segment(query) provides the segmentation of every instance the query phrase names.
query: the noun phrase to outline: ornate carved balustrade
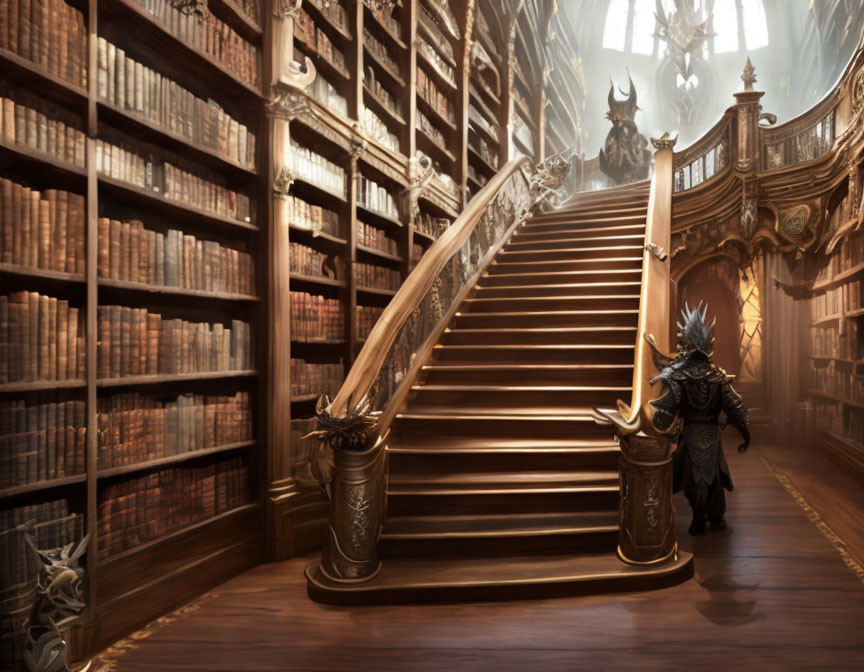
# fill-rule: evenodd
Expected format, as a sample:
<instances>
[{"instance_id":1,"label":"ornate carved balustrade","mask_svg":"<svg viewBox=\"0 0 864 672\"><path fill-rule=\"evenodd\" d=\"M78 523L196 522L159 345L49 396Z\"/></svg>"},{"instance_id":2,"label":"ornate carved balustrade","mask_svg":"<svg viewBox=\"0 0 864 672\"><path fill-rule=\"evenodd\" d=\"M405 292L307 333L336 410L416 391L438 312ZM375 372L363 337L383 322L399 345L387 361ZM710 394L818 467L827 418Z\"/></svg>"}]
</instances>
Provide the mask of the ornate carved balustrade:
<instances>
[{"instance_id":1,"label":"ornate carved balustrade","mask_svg":"<svg viewBox=\"0 0 864 672\"><path fill-rule=\"evenodd\" d=\"M733 116L727 112L721 119L701 140L674 156L674 192L678 193L697 187L713 178L723 175L731 166L729 155L731 145Z\"/></svg>"},{"instance_id":2,"label":"ornate carved balustrade","mask_svg":"<svg viewBox=\"0 0 864 672\"><path fill-rule=\"evenodd\" d=\"M448 230L437 239L407 278L377 322L336 397L319 403L317 436L333 451L333 461L324 469L331 503L328 540L322 552L321 570L330 580L351 581L370 579L378 572L377 544L384 518L386 471L385 439L391 422L421 368L463 297L513 231L531 212L532 207L556 198L568 162L551 159L536 169L528 158L511 161L483 188Z\"/></svg>"}]
</instances>

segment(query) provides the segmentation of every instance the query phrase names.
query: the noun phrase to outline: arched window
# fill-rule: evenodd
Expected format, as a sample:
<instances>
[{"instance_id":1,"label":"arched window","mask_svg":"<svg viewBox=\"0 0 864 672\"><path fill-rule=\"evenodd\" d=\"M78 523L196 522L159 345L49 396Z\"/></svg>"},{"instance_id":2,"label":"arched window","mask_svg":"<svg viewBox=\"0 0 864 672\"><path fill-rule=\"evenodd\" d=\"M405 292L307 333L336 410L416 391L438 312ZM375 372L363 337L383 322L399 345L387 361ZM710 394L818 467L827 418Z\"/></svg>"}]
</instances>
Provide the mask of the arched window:
<instances>
[{"instance_id":1,"label":"arched window","mask_svg":"<svg viewBox=\"0 0 864 672\"><path fill-rule=\"evenodd\" d=\"M769 42L766 15L762 0L691 0L694 11L704 16L711 15L710 30L714 35L707 42L705 55L753 50L768 46ZM655 16L656 0L610 0L605 21L602 44L604 48L624 52L645 55L659 54L662 58L665 52L665 44L656 37L657 23ZM661 0L661 4L667 15L675 10L675 0Z\"/></svg>"}]
</instances>

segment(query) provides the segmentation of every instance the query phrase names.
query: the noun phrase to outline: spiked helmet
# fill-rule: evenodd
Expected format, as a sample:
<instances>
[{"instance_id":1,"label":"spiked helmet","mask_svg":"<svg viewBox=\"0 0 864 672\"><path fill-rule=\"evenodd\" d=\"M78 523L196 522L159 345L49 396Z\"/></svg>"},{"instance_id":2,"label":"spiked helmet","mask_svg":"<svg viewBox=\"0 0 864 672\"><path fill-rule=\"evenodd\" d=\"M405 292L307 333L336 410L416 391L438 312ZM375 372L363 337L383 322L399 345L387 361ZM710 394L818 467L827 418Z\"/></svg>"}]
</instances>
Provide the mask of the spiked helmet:
<instances>
[{"instance_id":1,"label":"spiked helmet","mask_svg":"<svg viewBox=\"0 0 864 672\"><path fill-rule=\"evenodd\" d=\"M709 358L713 356L713 348L714 344L713 329L716 322L716 317L708 325L707 318L707 304L702 302L692 310L687 302L681 313L681 317L677 324L677 348L680 353L685 354L700 353Z\"/></svg>"}]
</instances>

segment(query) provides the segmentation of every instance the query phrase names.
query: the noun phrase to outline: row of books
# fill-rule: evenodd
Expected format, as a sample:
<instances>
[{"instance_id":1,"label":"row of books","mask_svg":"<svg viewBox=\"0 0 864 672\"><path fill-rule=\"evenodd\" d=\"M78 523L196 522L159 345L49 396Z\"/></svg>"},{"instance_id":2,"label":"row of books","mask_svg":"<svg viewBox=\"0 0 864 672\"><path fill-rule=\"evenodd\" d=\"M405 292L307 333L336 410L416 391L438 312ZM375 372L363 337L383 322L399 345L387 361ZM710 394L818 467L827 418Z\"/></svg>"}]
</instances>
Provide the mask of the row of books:
<instances>
[{"instance_id":1,"label":"row of books","mask_svg":"<svg viewBox=\"0 0 864 672\"><path fill-rule=\"evenodd\" d=\"M399 153L399 139L373 111L364 105L361 105L360 115L361 119L360 123L363 129L372 139L391 151Z\"/></svg>"},{"instance_id":2,"label":"row of books","mask_svg":"<svg viewBox=\"0 0 864 672\"><path fill-rule=\"evenodd\" d=\"M249 295L255 294L253 259L250 254L221 245L214 241L202 240L176 229L170 229L165 233L145 229L141 220L123 221L98 218L98 277L155 285L188 289Z\"/></svg>"},{"instance_id":3,"label":"row of books","mask_svg":"<svg viewBox=\"0 0 864 672\"><path fill-rule=\"evenodd\" d=\"M319 56L330 64L337 70L347 75L346 61L344 52L334 45L325 32L315 26L314 22L301 7L294 21L294 34L295 42L304 44L307 50ZM296 53L295 58L299 59L300 54Z\"/></svg>"},{"instance_id":4,"label":"row of books","mask_svg":"<svg viewBox=\"0 0 864 672\"><path fill-rule=\"evenodd\" d=\"M496 125L497 121L488 119L485 114L471 102L469 105L469 123L473 130L479 133L478 127L484 131L496 141L500 140L499 139Z\"/></svg>"},{"instance_id":5,"label":"row of books","mask_svg":"<svg viewBox=\"0 0 864 672\"><path fill-rule=\"evenodd\" d=\"M291 419L289 425L289 443L291 451L292 459L300 476L307 479L316 478L312 465L316 462L324 446L316 439L307 435L316 430L317 418L313 416L309 418Z\"/></svg>"},{"instance_id":6,"label":"row of books","mask_svg":"<svg viewBox=\"0 0 864 672\"><path fill-rule=\"evenodd\" d=\"M432 215L428 213L421 213L415 219L414 226L415 230L437 239L441 234L449 228L452 223L450 219L438 217Z\"/></svg>"},{"instance_id":7,"label":"row of books","mask_svg":"<svg viewBox=\"0 0 864 672\"><path fill-rule=\"evenodd\" d=\"M339 340L345 339L345 326L344 305L340 300L326 298L320 295L291 291L290 296L290 320L292 340L303 341Z\"/></svg>"},{"instance_id":8,"label":"row of books","mask_svg":"<svg viewBox=\"0 0 864 672\"><path fill-rule=\"evenodd\" d=\"M190 142L245 166L253 166L255 162L255 135L245 126L229 115L211 99L205 100L196 96L175 82L127 56L124 50L99 37L98 44L97 96L115 106L139 114L160 127L185 138Z\"/></svg>"},{"instance_id":9,"label":"row of books","mask_svg":"<svg viewBox=\"0 0 864 672\"><path fill-rule=\"evenodd\" d=\"M846 238L841 247L839 258L839 264L838 273L857 266L864 262L864 236L860 235L854 235Z\"/></svg>"},{"instance_id":10,"label":"row of books","mask_svg":"<svg viewBox=\"0 0 864 672\"><path fill-rule=\"evenodd\" d=\"M338 392L344 379L344 365L341 359L338 363L314 363L299 359L291 358L291 394L296 397L313 394L317 395L326 394L332 399Z\"/></svg>"},{"instance_id":11,"label":"row of books","mask_svg":"<svg viewBox=\"0 0 864 672\"><path fill-rule=\"evenodd\" d=\"M820 357L830 357L848 359L857 359L863 355L862 348L859 342L859 332L857 322L852 320L843 322L843 329L842 333L836 328L829 328L811 327L810 332L810 346L812 355Z\"/></svg>"},{"instance_id":12,"label":"row of books","mask_svg":"<svg viewBox=\"0 0 864 672\"><path fill-rule=\"evenodd\" d=\"M396 11L396 6L391 7L387 4L382 3L370 9L373 17L392 35L401 40L401 25L398 19L392 13ZM387 12L388 7L391 13L389 15Z\"/></svg>"},{"instance_id":13,"label":"row of books","mask_svg":"<svg viewBox=\"0 0 864 672\"><path fill-rule=\"evenodd\" d=\"M228 4L236 9L239 9L242 14L256 22L260 21L259 12L259 4L258 0L228 0Z\"/></svg>"},{"instance_id":14,"label":"row of books","mask_svg":"<svg viewBox=\"0 0 864 672\"><path fill-rule=\"evenodd\" d=\"M394 255L398 255L398 242L394 239L387 236L385 231L361 221L357 221L357 244L383 252Z\"/></svg>"},{"instance_id":15,"label":"row of books","mask_svg":"<svg viewBox=\"0 0 864 672\"><path fill-rule=\"evenodd\" d=\"M471 145L475 152L488 164L494 169L498 170L498 155L497 148L492 146L481 136L477 135Z\"/></svg>"},{"instance_id":16,"label":"row of books","mask_svg":"<svg viewBox=\"0 0 864 672\"><path fill-rule=\"evenodd\" d=\"M186 466L163 470L143 476L107 485L99 494L98 513L98 542L100 558L106 558L176 530L208 519L218 514L245 504L249 501L249 475L242 458L233 458L202 466Z\"/></svg>"},{"instance_id":17,"label":"row of books","mask_svg":"<svg viewBox=\"0 0 864 672\"><path fill-rule=\"evenodd\" d=\"M5 263L70 273L83 274L86 268L85 239L85 199L81 195L54 189L39 191L4 178L0 178L0 253L0 260Z\"/></svg>"},{"instance_id":18,"label":"row of books","mask_svg":"<svg viewBox=\"0 0 864 672\"><path fill-rule=\"evenodd\" d=\"M356 306L356 315L357 338L361 340L365 340L371 332L373 327L380 317L385 308L370 306Z\"/></svg>"},{"instance_id":19,"label":"row of books","mask_svg":"<svg viewBox=\"0 0 864 672\"><path fill-rule=\"evenodd\" d=\"M338 237L342 235L339 216L337 212L310 203L294 196L290 196L285 200L287 212L287 216L291 226L316 233L321 232Z\"/></svg>"},{"instance_id":20,"label":"row of books","mask_svg":"<svg viewBox=\"0 0 864 672\"><path fill-rule=\"evenodd\" d=\"M372 96L383 106L396 116L402 117L399 107L399 101L391 92L377 77L373 68L368 67L365 70L365 79L364 84L369 87Z\"/></svg>"},{"instance_id":21,"label":"row of books","mask_svg":"<svg viewBox=\"0 0 864 672\"><path fill-rule=\"evenodd\" d=\"M298 243L290 242L289 267L291 273L335 279L344 279L344 265L340 258L331 256L313 248Z\"/></svg>"},{"instance_id":22,"label":"row of books","mask_svg":"<svg viewBox=\"0 0 864 672\"><path fill-rule=\"evenodd\" d=\"M309 149L292 142L288 160L289 166L297 176L311 183L337 194L342 198L346 198L345 170L322 156L313 152Z\"/></svg>"},{"instance_id":23,"label":"row of books","mask_svg":"<svg viewBox=\"0 0 864 672\"><path fill-rule=\"evenodd\" d=\"M864 402L864 374L856 374L850 367L831 361L827 366L817 367L811 364L810 372L814 387L821 392L842 397L849 400Z\"/></svg>"},{"instance_id":24,"label":"row of books","mask_svg":"<svg viewBox=\"0 0 864 672\"><path fill-rule=\"evenodd\" d=\"M69 302L34 292L21 291L0 296L0 382L57 381L83 379L85 374L85 363L84 320L79 318L79 308L70 306Z\"/></svg>"},{"instance_id":25,"label":"row of books","mask_svg":"<svg viewBox=\"0 0 864 672\"><path fill-rule=\"evenodd\" d=\"M448 37L439 27L436 20L425 6L421 3L419 6L420 10L418 26L429 38L428 42L440 53L445 60L452 64L455 64L455 55L452 46Z\"/></svg>"},{"instance_id":26,"label":"row of books","mask_svg":"<svg viewBox=\"0 0 864 672\"><path fill-rule=\"evenodd\" d=\"M857 215L857 207L848 193L842 201L838 204L830 215L826 223L828 231L836 231L849 220Z\"/></svg>"},{"instance_id":27,"label":"row of books","mask_svg":"<svg viewBox=\"0 0 864 672\"><path fill-rule=\"evenodd\" d=\"M348 29L348 15L343 5L344 3L338 0L306 0L307 4L313 5L332 23L338 27L345 33Z\"/></svg>"},{"instance_id":28,"label":"row of books","mask_svg":"<svg viewBox=\"0 0 864 672\"><path fill-rule=\"evenodd\" d=\"M434 110L441 116L452 124L455 124L455 111L453 106L447 95L440 90L433 80L429 78L423 70L418 66L416 71L417 77L416 87L417 95L421 98Z\"/></svg>"},{"instance_id":29,"label":"row of books","mask_svg":"<svg viewBox=\"0 0 864 672\"><path fill-rule=\"evenodd\" d=\"M81 127L81 117L68 110L22 89L8 90L13 94L9 97L0 97L0 126L3 142L12 145L17 145L41 152L59 160L83 168L86 162L86 148L85 135ZM4 89L8 85L0 80Z\"/></svg>"},{"instance_id":30,"label":"row of books","mask_svg":"<svg viewBox=\"0 0 864 672\"><path fill-rule=\"evenodd\" d=\"M45 403L46 402L0 401L0 488L60 478L85 472L86 413L85 401L75 400Z\"/></svg>"},{"instance_id":31,"label":"row of books","mask_svg":"<svg viewBox=\"0 0 864 672\"><path fill-rule=\"evenodd\" d=\"M394 198L387 189L361 174L357 175L357 203L361 206L391 218L398 219L399 215L398 207Z\"/></svg>"},{"instance_id":32,"label":"row of books","mask_svg":"<svg viewBox=\"0 0 864 672\"><path fill-rule=\"evenodd\" d=\"M397 270L375 265L362 263L354 263L353 268L354 278L357 284L364 287L379 289L398 290L401 283L401 273Z\"/></svg>"},{"instance_id":33,"label":"row of books","mask_svg":"<svg viewBox=\"0 0 864 672\"><path fill-rule=\"evenodd\" d=\"M842 286L816 296L811 300L812 308L813 321L840 314L842 310Z\"/></svg>"},{"instance_id":34,"label":"row of books","mask_svg":"<svg viewBox=\"0 0 864 672\"><path fill-rule=\"evenodd\" d=\"M36 64L51 74L80 87L87 87L87 31L82 13L62 0L3 0L0 4L0 48L7 49Z\"/></svg>"},{"instance_id":35,"label":"row of books","mask_svg":"<svg viewBox=\"0 0 864 672\"><path fill-rule=\"evenodd\" d=\"M185 12L179 5L175 6L168 0L135 0L145 11L153 16L171 34L216 61L242 82L257 88L259 82L258 63L258 53L254 46L240 37L233 29L210 12L201 19Z\"/></svg>"},{"instance_id":36,"label":"row of books","mask_svg":"<svg viewBox=\"0 0 864 672\"><path fill-rule=\"evenodd\" d=\"M393 58L388 49L384 44L374 37L368 29L364 28L363 35L365 50L374 55L386 70L397 78L400 78L400 70L398 62Z\"/></svg>"},{"instance_id":37,"label":"row of books","mask_svg":"<svg viewBox=\"0 0 864 672\"><path fill-rule=\"evenodd\" d=\"M455 69L443 58L439 54L425 38L421 33L417 40L417 48L422 60L438 73L443 79L456 88Z\"/></svg>"},{"instance_id":38,"label":"row of books","mask_svg":"<svg viewBox=\"0 0 864 672\"><path fill-rule=\"evenodd\" d=\"M144 308L131 308L127 306L98 306L97 374L99 378L113 378L138 375L181 374L212 372L245 371L253 368L252 342L250 324L239 320L231 320L230 328L219 322L212 324L204 322L196 323L180 319L165 318Z\"/></svg>"},{"instance_id":39,"label":"row of books","mask_svg":"<svg viewBox=\"0 0 864 672\"><path fill-rule=\"evenodd\" d=\"M348 111L347 100L344 95L325 78L319 70L315 79L308 90L312 96L330 110L345 117L348 117Z\"/></svg>"},{"instance_id":40,"label":"row of books","mask_svg":"<svg viewBox=\"0 0 864 672\"><path fill-rule=\"evenodd\" d=\"M98 468L102 469L142 463L152 460L251 440L254 436L252 413L248 391L240 391L233 395L216 395L184 394L169 398L137 393L115 395L99 398L97 419L99 435Z\"/></svg>"},{"instance_id":41,"label":"row of books","mask_svg":"<svg viewBox=\"0 0 864 672\"><path fill-rule=\"evenodd\" d=\"M434 124L430 120L420 109L416 109L416 120L415 127L428 136L431 141L437 146L446 150L447 143L441 130Z\"/></svg>"},{"instance_id":42,"label":"row of books","mask_svg":"<svg viewBox=\"0 0 864 672\"><path fill-rule=\"evenodd\" d=\"M166 199L184 203L193 207L244 222L251 222L251 208L249 197L225 186L225 181L221 176L198 167L188 170L167 161L162 161L151 154L143 155L138 148L124 142L118 145L99 138L96 149L96 170L101 174L158 193L162 193Z\"/></svg>"},{"instance_id":43,"label":"row of books","mask_svg":"<svg viewBox=\"0 0 864 672\"><path fill-rule=\"evenodd\" d=\"M413 243L412 248L412 258L413 264L417 263L423 255L427 249L422 245L417 243Z\"/></svg>"},{"instance_id":44,"label":"row of books","mask_svg":"<svg viewBox=\"0 0 864 672\"><path fill-rule=\"evenodd\" d=\"M83 536L83 523L82 516L71 514L67 500L59 499L51 501L0 510L0 584L5 588L29 583L35 580L40 565L25 542L25 529L30 529L39 548L54 549L80 540Z\"/></svg>"}]
</instances>

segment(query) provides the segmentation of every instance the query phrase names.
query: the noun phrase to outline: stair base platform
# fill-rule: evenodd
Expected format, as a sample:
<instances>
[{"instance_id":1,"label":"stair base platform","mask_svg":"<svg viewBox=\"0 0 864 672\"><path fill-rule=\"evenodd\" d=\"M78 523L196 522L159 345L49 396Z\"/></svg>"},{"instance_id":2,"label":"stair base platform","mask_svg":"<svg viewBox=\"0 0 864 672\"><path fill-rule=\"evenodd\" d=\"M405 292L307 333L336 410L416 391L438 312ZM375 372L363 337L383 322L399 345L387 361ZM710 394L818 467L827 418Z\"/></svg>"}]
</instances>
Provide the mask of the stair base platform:
<instances>
[{"instance_id":1,"label":"stair base platform","mask_svg":"<svg viewBox=\"0 0 864 672\"><path fill-rule=\"evenodd\" d=\"M693 554L679 550L677 556L662 564L642 567L627 565L611 553L583 555L539 556L484 558L384 558L380 573L368 582L344 584L331 581L320 572L318 562L311 563L305 570L308 596L316 602L343 605L461 602L536 599L655 589L682 583L693 576Z\"/></svg>"}]
</instances>

